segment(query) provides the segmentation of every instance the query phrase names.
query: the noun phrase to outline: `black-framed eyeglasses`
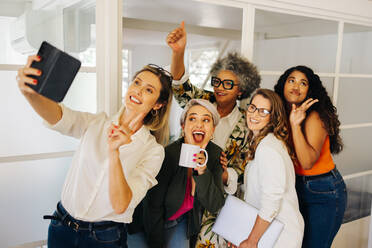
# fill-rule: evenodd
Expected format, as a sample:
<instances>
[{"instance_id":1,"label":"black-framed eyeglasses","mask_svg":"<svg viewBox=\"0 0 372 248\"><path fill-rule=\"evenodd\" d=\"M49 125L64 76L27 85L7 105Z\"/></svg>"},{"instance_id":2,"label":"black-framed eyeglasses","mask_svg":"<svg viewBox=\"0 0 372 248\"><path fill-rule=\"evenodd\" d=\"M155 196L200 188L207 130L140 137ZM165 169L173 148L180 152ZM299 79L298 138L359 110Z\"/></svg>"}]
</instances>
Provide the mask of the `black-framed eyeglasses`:
<instances>
[{"instance_id":1,"label":"black-framed eyeglasses","mask_svg":"<svg viewBox=\"0 0 372 248\"><path fill-rule=\"evenodd\" d=\"M223 80L219 79L221 78L215 77L211 77L211 85L214 87L219 87L221 84L222 83L224 89L229 90L231 90L235 85L239 85L238 84L234 84L234 81L232 80L227 79Z\"/></svg>"},{"instance_id":2,"label":"black-framed eyeglasses","mask_svg":"<svg viewBox=\"0 0 372 248\"><path fill-rule=\"evenodd\" d=\"M147 67L149 67L155 70L164 76L168 78L171 83L173 79L173 77L170 72L159 66L155 64L148 64Z\"/></svg>"},{"instance_id":3,"label":"black-framed eyeglasses","mask_svg":"<svg viewBox=\"0 0 372 248\"><path fill-rule=\"evenodd\" d=\"M262 117L266 117L266 116L270 115L271 111L264 108L258 108L253 104L248 104L247 107L247 112L252 113L252 114L257 110L259 115Z\"/></svg>"}]
</instances>

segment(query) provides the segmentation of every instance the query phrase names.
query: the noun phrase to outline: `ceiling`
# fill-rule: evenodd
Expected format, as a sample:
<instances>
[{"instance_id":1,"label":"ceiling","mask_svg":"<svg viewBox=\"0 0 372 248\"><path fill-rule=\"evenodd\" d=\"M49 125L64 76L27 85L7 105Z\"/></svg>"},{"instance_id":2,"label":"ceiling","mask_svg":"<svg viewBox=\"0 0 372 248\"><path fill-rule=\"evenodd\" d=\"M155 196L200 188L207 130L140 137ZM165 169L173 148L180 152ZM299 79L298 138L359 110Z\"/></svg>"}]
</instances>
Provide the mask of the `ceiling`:
<instances>
[{"instance_id":1,"label":"ceiling","mask_svg":"<svg viewBox=\"0 0 372 248\"><path fill-rule=\"evenodd\" d=\"M189 36L189 39L197 43L202 41L209 42L217 42L221 40L240 40L242 18L243 14L242 9L238 8L215 5L189 0L123 0L123 9L124 41L130 43L139 43L164 44L164 39L167 33L179 24L182 20L185 21ZM334 34L337 33L337 22L271 12L261 10L257 10L255 18L255 32L256 38L263 39L274 39L288 37L294 37L314 35ZM18 16L22 14L26 8L32 4L32 0L0 0L0 16ZM345 25L345 31L350 32L372 30L371 27L364 27L353 25ZM51 3L50 0L33 0L39 2ZM66 4L68 0L61 1ZM91 0L85 0L88 2L95 2ZM76 2L76 0L70 0L70 2Z\"/></svg>"}]
</instances>

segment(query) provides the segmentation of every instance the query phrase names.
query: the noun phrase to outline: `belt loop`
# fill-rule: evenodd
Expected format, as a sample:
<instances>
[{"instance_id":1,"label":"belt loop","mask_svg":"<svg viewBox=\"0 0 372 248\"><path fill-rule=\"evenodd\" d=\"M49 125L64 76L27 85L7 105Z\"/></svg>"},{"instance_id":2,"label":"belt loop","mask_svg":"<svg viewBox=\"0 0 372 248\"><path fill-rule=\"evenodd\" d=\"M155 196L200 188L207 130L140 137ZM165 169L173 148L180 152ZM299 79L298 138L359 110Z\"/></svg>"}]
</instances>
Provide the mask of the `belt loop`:
<instances>
[{"instance_id":1,"label":"belt loop","mask_svg":"<svg viewBox=\"0 0 372 248\"><path fill-rule=\"evenodd\" d=\"M89 232L92 232L93 228L93 223L91 223L93 222L89 223Z\"/></svg>"},{"instance_id":2,"label":"belt loop","mask_svg":"<svg viewBox=\"0 0 372 248\"><path fill-rule=\"evenodd\" d=\"M302 183L306 183L307 182L306 177L307 176L301 175L300 176Z\"/></svg>"},{"instance_id":3,"label":"belt loop","mask_svg":"<svg viewBox=\"0 0 372 248\"><path fill-rule=\"evenodd\" d=\"M331 170L331 172L335 179L339 178L338 177L337 173L338 175L337 171L336 166L335 168Z\"/></svg>"},{"instance_id":4,"label":"belt loop","mask_svg":"<svg viewBox=\"0 0 372 248\"><path fill-rule=\"evenodd\" d=\"M65 210L62 206L61 202L58 202L57 205L57 213L58 211L61 215L61 220L63 223L68 215L69 215L67 211L65 211Z\"/></svg>"}]
</instances>

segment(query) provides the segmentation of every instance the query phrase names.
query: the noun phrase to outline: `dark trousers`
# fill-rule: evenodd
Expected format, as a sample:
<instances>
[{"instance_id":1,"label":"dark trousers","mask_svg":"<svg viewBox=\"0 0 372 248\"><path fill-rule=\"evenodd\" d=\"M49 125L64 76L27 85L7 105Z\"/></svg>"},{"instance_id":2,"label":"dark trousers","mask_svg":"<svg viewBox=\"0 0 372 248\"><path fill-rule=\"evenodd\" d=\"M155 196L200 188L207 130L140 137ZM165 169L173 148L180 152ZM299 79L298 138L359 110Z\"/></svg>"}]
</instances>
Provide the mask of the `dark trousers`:
<instances>
[{"instance_id":1,"label":"dark trousers","mask_svg":"<svg viewBox=\"0 0 372 248\"><path fill-rule=\"evenodd\" d=\"M52 217L48 232L48 247L51 248L127 248L127 233L126 224L109 221L95 222L87 222L74 219L63 207L61 203L58 203L57 208Z\"/></svg>"},{"instance_id":2,"label":"dark trousers","mask_svg":"<svg viewBox=\"0 0 372 248\"><path fill-rule=\"evenodd\" d=\"M343 218L346 206L347 198L346 187L342 177L336 168L328 173L315 176L296 176L296 188L299 201L300 210L304 218L305 224L304 236L302 246L304 248L329 248L342 223Z\"/></svg>"}]
</instances>

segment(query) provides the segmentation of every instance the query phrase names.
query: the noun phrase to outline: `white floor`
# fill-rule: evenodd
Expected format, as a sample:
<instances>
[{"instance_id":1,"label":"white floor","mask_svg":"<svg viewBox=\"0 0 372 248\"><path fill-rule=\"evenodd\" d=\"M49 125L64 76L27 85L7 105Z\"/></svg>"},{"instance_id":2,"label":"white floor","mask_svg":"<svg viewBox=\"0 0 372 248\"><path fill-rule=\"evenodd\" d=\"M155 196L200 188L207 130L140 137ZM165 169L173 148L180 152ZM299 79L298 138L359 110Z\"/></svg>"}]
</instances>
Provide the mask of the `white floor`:
<instances>
[{"instance_id":1,"label":"white floor","mask_svg":"<svg viewBox=\"0 0 372 248\"><path fill-rule=\"evenodd\" d=\"M344 224L341 227L332 245L332 248L368 248L368 241L370 221L370 216L364 218Z\"/></svg>"}]
</instances>

